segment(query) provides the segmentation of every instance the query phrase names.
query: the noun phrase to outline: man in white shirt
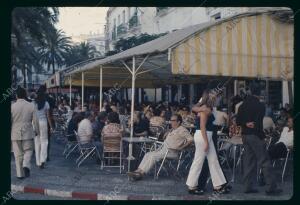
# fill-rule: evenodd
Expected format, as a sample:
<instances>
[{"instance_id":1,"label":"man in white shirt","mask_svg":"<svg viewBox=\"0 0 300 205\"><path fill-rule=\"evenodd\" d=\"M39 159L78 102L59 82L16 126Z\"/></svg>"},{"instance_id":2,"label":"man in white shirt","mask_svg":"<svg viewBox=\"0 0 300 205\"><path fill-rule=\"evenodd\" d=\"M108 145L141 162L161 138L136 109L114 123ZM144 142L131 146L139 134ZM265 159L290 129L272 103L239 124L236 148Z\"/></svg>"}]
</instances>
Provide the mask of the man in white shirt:
<instances>
[{"instance_id":1,"label":"man in white shirt","mask_svg":"<svg viewBox=\"0 0 300 205\"><path fill-rule=\"evenodd\" d=\"M269 131L272 129L275 129L275 124L272 119L271 117L267 116L266 115L263 119L263 129Z\"/></svg>"},{"instance_id":2,"label":"man in white shirt","mask_svg":"<svg viewBox=\"0 0 300 205\"><path fill-rule=\"evenodd\" d=\"M79 123L78 128L78 135L80 139L80 142L83 144L90 142L92 140L93 132L92 125L91 121L92 121L94 117L92 113L87 111L86 113L85 111L85 118Z\"/></svg>"},{"instance_id":3,"label":"man in white shirt","mask_svg":"<svg viewBox=\"0 0 300 205\"><path fill-rule=\"evenodd\" d=\"M214 120L213 124L219 127L228 126L229 118L226 112L220 111L220 108L214 108L213 110L213 114L215 118L215 122Z\"/></svg>"},{"instance_id":4,"label":"man in white shirt","mask_svg":"<svg viewBox=\"0 0 300 205\"><path fill-rule=\"evenodd\" d=\"M87 111L85 113L85 118L79 123L78 128L78 134L80 142L82 145L83 146L89 147L93 145L96 146L96 151L98 156L97 161L98 164L100 164L101 159L100 155L101 147L101 143L98 141L94 141L95 136L93 134L93 130L92 123L95 119L95 116L93 112Z\"/></svg>"},{"instance_id":5,"label":"man in white shirt","mask_svg":"<svg viewBox=\"0 0 300 205\"><path fill-rule=\"evenodd\" d=\"M292 117L290 117L288 118L287 127L284 127L279 140L275 144L270 146L269 149L269 154L271 158L271 159L275 159L282 158L286 157L286 156L288 149L292 149L293 147L293 137L294 139L293 130L293 121Z\"/></svg>"}]
</instances>

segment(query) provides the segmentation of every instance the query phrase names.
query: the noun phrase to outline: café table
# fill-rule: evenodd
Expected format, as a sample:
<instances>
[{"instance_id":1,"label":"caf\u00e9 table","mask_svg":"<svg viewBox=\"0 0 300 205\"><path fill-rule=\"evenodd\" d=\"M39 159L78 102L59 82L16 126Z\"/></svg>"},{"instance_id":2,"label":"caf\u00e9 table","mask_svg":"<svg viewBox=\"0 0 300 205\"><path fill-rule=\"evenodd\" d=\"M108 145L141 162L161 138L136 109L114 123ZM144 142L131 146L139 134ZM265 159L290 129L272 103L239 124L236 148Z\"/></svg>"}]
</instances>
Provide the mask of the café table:
<instances>
[{"instance_id":1,"label":"caf\u00e9 table","mask_svg":"<svg viewBox=\"0 0 300 205\"><path fill-rule=\"evenodd\" d=\"M240 136L234 136L228 139L220 139L220 141L234 145L233 146L233 165L232 176L232 180L230 181L234 182L235 181L236 167L237 163L236 162L236 158L237 148L239 147L241 151L240 152L239 161L241 158L242 152L243 152L241 148L243 144L242 139L242 137Z\"/></svg>"},{"instance_id":2,"label":"caf\u00e9 table","mask_svg":"<svg viewBox=\"0 0 300 205\"><path fill-rule=\"evenodd\" d=\"M142 143L142 144L147 143L154 143L155 141L155 140L145 137L131 137L133 138L127 137L123 137L121 141L122 144L124 142L130 144L128 143L138 144L138 145ZM130 171L130 167L128 165L128 171ZM123 148L122 150L122 156L123 154ZM142 147L139 148L142 149Z\"/></svg>"}]
</instances>

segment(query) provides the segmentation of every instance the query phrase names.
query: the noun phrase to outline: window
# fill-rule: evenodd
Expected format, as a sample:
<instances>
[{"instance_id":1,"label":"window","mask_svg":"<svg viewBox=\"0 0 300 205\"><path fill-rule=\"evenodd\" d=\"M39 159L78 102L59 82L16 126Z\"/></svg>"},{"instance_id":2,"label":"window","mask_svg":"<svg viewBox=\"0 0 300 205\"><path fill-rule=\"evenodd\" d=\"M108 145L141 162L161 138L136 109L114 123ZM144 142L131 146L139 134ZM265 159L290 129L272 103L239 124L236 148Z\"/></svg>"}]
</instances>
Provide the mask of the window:
<instances>
[{"instance_id":1,"label":"window","mask_svg":"<svg viewBox=\"0 0 300 205\"><path fill-rule=\"evenodd\" d=\"M122 17L122 22L124 25L125 21L125 10L123 10Z\"/></svg>"},{"instance_id":2,"label":"window","mask_svg":"<svg viewBox=\"0 0 300 205\"><path fill-rule=\"evenodd\" d=\"M216 20L221 19L221 14L219 13L221 12L217 13L213 15L212 16L213 19Z\"/></svg>"}]
</instances>

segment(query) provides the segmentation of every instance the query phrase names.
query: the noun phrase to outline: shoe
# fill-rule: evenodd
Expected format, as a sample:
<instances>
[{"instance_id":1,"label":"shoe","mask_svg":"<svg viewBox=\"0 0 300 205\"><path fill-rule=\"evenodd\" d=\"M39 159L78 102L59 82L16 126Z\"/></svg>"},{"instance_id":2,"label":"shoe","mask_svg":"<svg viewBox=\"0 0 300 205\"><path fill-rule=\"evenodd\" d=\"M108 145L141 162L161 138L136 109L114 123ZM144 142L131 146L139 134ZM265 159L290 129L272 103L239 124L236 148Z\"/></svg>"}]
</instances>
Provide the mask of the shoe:
<instances>
[{"instance_id":1,"label":"shoe","mask_svg":"<svg viewBox=\"0 0 300 205\"><path fill-rule=\"evenodd\" d=\"M247 190L243 192L247 194L253 193L257 193L260 192L256 189L247 189Z\"/></svg>"},{"instance_id":2,"label":"shoe","mask_svg":"<svg viewBox=\"0 0 300 205\"><path fill-rule=\"evenodd\" d=\"M195 189L193 190L189 189L188 192L189 194L196 195L203 195L204 194L204 190L200 189Z\"/></svg>"},{"instance_id":3,"label":"shoe","mask_svg":"<svg viewBox=\"0 0 300 205\"><path fill-rule=\"evenodd\" d=\"M21 180L25 179L25 177L17 177L17 179Z\"/></svg>"},{"instance_id":4,"label":"shoe","mask_svg":"<svg viewBox=\"0 0 300 205\"><path fill-rule=\"evenodd\" d=\"M232 190L232 186L228 184L226 184L226 189L231 190Z\"/></svg>"},{"instance_id":5,"label":"shoe","mask_svg":"<svg viewBox=\"0 0 300 205\"><path fill-rule=\"evenodd\" d=\"M142 174L138 172L127 172L128 177L133 181L141 180L142 178Z\"/></svg>"},{"instance_id":6,"label":"shoe","mask_svg":"<svg viewBox=\"0 0 300 205\"><path fill-rule=\"evenodd\" d=\"M267 190L265 191L266 195L277 195L281 193L282 191L282 189L273 189L271 190Z\"/></svg>"},{"instance_id":7,"label":"shoe","mask_svg":"<svg viewBox=\"0 0 300 205\"><path fill-rule=\"evenodd\" d=\"M25 177L29 177L30 175L30 169L26 167L23 167L24 173L25 173Z\"/></svg>"},{"instance_id":8,"label":"shoe","mask_svg":"<svg viewBox=\"0 0 300 205\"><path fill-rule=\"evenodd\" d=\"M40 169L44 169L45 167L45 163L44 162L40 164L42 165L39 166Z\"/></svg>"},{"instance_id":9,"label":"shoe","mask_svg":"<svg viewBox=\"0 0 300 205\"><path fill-rule=\"evenodd\" d=\"M260 176L258 180L258 185L261 186L265 186L266 184L264 179L263 176Z\"/></svg>"},{"instance_id":10,"label":"shoe","mask_svg":"<svg viewBox=\"0 0 300 205\"><path fill-rule=\"evenodd\" d=\"M214 188L213 190L215 194L227 194L231 191L226 187L229 185L225 184L224 184L220 187L222 188L216 189Z\"/></svg>"}]
</instances>

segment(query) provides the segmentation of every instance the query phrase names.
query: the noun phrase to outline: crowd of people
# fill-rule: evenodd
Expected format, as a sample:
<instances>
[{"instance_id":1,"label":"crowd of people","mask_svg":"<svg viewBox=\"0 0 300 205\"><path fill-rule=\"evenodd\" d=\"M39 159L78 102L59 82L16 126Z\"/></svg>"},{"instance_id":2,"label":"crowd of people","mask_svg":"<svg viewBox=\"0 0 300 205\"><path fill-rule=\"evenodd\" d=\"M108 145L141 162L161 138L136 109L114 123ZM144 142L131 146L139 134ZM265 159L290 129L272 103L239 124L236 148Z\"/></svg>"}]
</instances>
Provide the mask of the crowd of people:
<instances>
[{"instance_id":1,"label":"crowd of people","mask_svg":"<svg viewBox=\"0 0 300 205\"><path fill-rule=\"evenodd\" d=\"M127 173L130 179L134 181L142 179L152 169L156 162L162 160L168 150L168 158L176 157L178 152L191 146L195 147L194 158L188 174L186 183L189 194L203 195L208 176L211 176L214 193L225 194L230 192L231 188L219 162L217 145L218 137L217 132L227 133L229 137L237 136L242 137L244 150L244 164L245 170L243 178L246 193L254 193L258 191L252 187L257 162L261 168L263 178L268 186L266 192L268 194L277 194L282 191L278 188L276 178L272 169L271 161L286 156L287 151L293 148L293 121L292 110L288 104L281 108L279 116L275 116L271 106L260 101L260 87L254 83L247 92L242 92L231 100L231 106L228 107L217 105L217 101L223 94L215 96L208 90L204 91L198 103L191 108L186 104L162 102L156 103L143 103L134 105L133 125L131 125L130 117L131 107L130 101L104 101L101 109L95 101L83 104L79 100L74 100L70 106L67 98L56 100L46 93L46 86L41 86L36 93L31 93L29 98L25 89L19 87L16 92L16 101L12 103L11 109L12 117L12 128L11 137L18 179L23 179L30 176L30 161L35 150L36 165L43 170L49 160L50 142L49 138L56 126L53 116L54 111L67 118L67 133L68 141L78 141L83 145L94 144L100 153L102 149L103 136L118 134L122 136L129 136L131 126L133 126L134 137L146 137L151 135L151 127L162 127L166 131L159 137L163 144L160 149L146 153L136 170ZM266 149L266 136L273 136L269 143ZM102 157L98 157L96 163L101 163ZM78 140L74 134L74 130L79 138Z\"/></svg>"}]
</instances>

